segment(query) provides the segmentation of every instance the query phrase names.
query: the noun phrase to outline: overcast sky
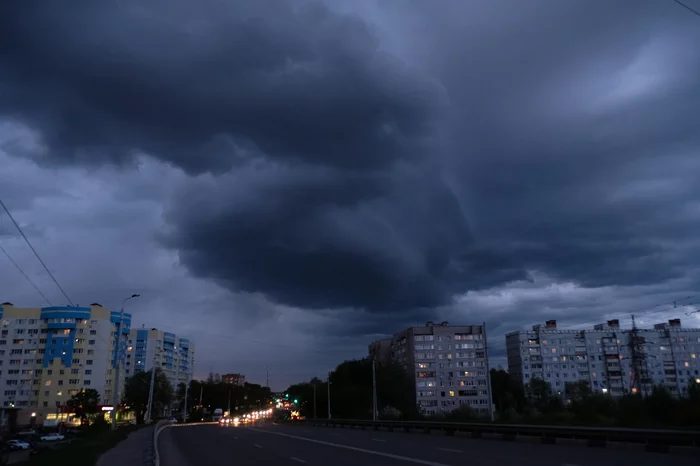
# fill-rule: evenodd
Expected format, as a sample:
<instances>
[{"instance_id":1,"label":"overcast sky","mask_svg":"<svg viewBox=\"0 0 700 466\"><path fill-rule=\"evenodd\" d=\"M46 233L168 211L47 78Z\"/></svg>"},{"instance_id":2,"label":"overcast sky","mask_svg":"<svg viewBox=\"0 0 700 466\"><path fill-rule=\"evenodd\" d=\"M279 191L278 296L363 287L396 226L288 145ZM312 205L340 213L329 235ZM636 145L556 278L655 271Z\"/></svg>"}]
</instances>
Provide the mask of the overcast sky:
<instances>
[{"instance_id":1,"label":"overcast sky","mask_svg":"<svg viewBox=\"0 0 700 466\"><path fill-rule=\"evenodd\" d=\"M127 304L136 326L157 327L191 339L197 344L196 374L240 372L263 384L267 367L274 390L325 373L345 358L363 357L371 340L432 320L461 324L488 323L493 364L504 364L504 334L555 317L563 327L589 326L617 316L628 326L633 312L645 326L679 315L688 326L700 325L694 304L700 295L700 18L671 0L432 0L330 0L323 2L268 0L122 0L117 2L9 0L0 5L0 195L74 304L99 303L117 311L123 298L137 292L143 296ZM68 304L4 214L0 216L0 244L54 305ZM0 301L34 307L48 304L4 255L0 253ZM700 10L700 0L686 1Z\"/></svg>"}]
</instances>

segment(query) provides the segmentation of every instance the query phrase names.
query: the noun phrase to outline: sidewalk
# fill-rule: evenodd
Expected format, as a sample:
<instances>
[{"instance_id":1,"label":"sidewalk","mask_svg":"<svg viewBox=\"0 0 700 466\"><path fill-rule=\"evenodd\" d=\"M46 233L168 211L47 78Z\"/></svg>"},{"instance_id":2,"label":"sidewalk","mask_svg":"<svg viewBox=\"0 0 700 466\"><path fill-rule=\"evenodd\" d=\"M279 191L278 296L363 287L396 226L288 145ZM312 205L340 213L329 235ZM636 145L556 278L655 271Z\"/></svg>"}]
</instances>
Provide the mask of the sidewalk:
<instances>
[{"instance_id":1,"label":"sidewalk","mask_svg":"<svg viewBox=\"0 0 700 466\"><path fill-rule=\"evenodd\" d=\"M102 455L97 462L96 466L149 466L153 465L153 439L154 427L147 427L138 430L132 433L123 441L118 444L113 448Z\"/></svg>"}]
</instances>

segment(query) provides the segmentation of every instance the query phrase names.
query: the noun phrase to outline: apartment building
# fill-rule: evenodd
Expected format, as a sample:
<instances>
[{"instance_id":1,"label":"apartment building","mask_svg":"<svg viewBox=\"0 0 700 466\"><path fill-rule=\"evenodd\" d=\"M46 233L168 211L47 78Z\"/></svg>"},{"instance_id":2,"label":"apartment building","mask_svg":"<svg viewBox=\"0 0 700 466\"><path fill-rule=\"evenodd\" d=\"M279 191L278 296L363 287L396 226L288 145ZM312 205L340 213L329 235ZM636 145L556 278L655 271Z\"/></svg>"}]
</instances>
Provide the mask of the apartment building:
<instances>
[{"instance_id":1,"label":"apartment building","mask_svg":"<svg viewBox=\"0 0 700 466\"><path fill-rule=\"evenodd\" d=\"M165 372L174 390L181 383L187 384L191 381L194 369L195 347L188 339L178 337L177 335L154 328L148 329L143 328L131 330L127 347L126 362L126 372L127 376L144 371L150 371L154 365L161 368Z\"/></svg>"},{"instance_id":2,"label":"apartment building","mask_svg":"<svg viewBox=\"0 0 700 466\"><path fill-rule=\"evenodd\" d=\"M9 415L15 416L18 424L54 424L61 421L68 422L71 410L66 405L70 397L85 387L97 390L103 403L111 403L114 387L113 373L117 360L117 325L119 321L119 313L110 311L95 303L88 307L72 306L60 306L40 308L17 308L5 301L0 307L0 403L3 409L1 422L6 421ZM125 313L122 334L128 334L131 323L131 315Z\"/></svg>"},{"instance_id":3,"label":"apartment building","mask_svg":"<svg viewBox=\"0 0 700 466\"><path fill-rule=\"evenodd\" d=\"M451 326L446 321L439 324L428 322L424 327L409 327L394 335L392 339L374 342L370 347L370 357L384 358L388 347L390 360L400 363L411 376L415 384L415 392L417 407L425 414L430 415L453 410L462 405L467 405L477 411L488 414L493 408L490 402L490 391L485 327L481 325Z\"/></svg>"},{"instance_id":4,"label":"apartment building","mask_svg":"<svg viewBox=\"0 0 700 466\"><path fill-rule=\"evenodd\" d=\"M246 379L244 375L240 374L225 374L221 376L221 382L223 383L230 384L234 386L238 386L241 387L245 385Z\"/></svg>"},{"instance_id":5,"label":"apartment building","mask_svg":"<svg viewBox=\"0 0 700 466\"><path fill-rule=\"evenodd\" d=\"M680 319L672 319L665 323L658 324L651 328L643 329L637 328L621 329L618 320L611 320L587 330L559 330L555 320L549 320L543 325L534 325L531 330L512 332L506 335L506 341L509 372L513 378L524 384L537 377L549 383L554 393L565 396L567 382L586 381L592 389L616 396L632 393L649 394L655 385L666 386L675 396L684 396L691 380L700 381L700 328L682 328Z\"/></svg>"}]
</instances>

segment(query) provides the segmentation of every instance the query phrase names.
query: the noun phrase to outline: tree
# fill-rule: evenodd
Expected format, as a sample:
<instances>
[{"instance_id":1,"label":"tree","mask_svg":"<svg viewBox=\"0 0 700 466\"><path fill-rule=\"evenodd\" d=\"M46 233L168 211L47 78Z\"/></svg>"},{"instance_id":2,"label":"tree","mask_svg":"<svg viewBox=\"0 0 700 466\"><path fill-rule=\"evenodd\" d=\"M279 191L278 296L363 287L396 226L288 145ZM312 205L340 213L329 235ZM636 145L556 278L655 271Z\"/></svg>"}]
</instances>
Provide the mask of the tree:
<instances>
[{"instance_id":1,"label":"tree","mask_svg":"<svg viewBox=\"0 0 700 466\"><path fill-rule=\"evenodd\" d=\"M151 371L146 372L140 372L125 380L124 402L134 410L137 419L137 423L143 423L147 408L150 387L151 375ZM154 389L153 396L153 405L152 418L158 413L163 413L165 407L171 403L173 398L173 389L166 375L160 368L156 368Z\"/></svg>"},{"instance_id":2,"label":"tree","mask_svg":"<svg viewBox=\"0 0 700 466\"><path fill-rule=\"evenodd\" d=\"M97 409L100 400L100 396L98 391L94 389L82 389L81 391L74 395L67 401L67 405L73 408L76 415L83 421L88 421L88 423L94 420L95 414L98 412Z\"/></svg>"},{"instance_id":3,"label":"tree","mask_svg":"<svg viewBox=\"0 0 700 466\"><path fill-rule=\"evenodd\" d=\"M189 413L193 419L200 419L206 417L205 413L211 414L216 408L227 410L229 406L229 399L232 413L238 412L242 413L252 410L257 410L267 407L271 407L270 403L272 396L270 389L257 384L247 383L242 386L235 386L221 381L220 376L212 372L206 380L191 380L187 397L187 405ZM181 404L184 399L185 385L178 386L177 397ZM200 410L195 414L194 410Z\"/></svg>"},{"instance_id":4,"label":"tree","mask_svg":"<svg viewBox=\"0 0 700 466\"><path fill-rule=\"evenodd\" d=\"M330 376L331 390L331 411L334 417L350 419L372 419L372 361L366 358L358 360L349 360L339 364ZM390 363L385 365L376 364L376 377L378 410L381 411L388 406L399 412L402 418L416 418L415 389L410 378L399 364ZM313 392L316 385L316 395L317 415L322 418L327 416L327 400L328 384L315 378L308 382L290 386L287 391L292 399L298 399L302 416L313 417Z\"/></svg>"},{"instance_id":5,"label":"tree","mask_svg":"<svg viewBox=\"0 0 700 466\"><path fill-rule=\"evenodd\" d=\"M521 384L510 377L509 373L501 369L490 369L492 392L492 399L500 419L508 419L514 417L517 412L522 412L525 406L525 396L523 388Z\"/></svg>"},{"instance_id":6,"label":"tree","mask_svg":"<svg viewBox=\"0 0 700 466\"><path fill-rule=\"evenodd\" d=\"M524 387L525 394L526 398L531 406L540 413L549 413L558 411L563 407L559 399L553 396L551 388L548 382L538 378L532 378Z\"/></svg>"}]
</instances>

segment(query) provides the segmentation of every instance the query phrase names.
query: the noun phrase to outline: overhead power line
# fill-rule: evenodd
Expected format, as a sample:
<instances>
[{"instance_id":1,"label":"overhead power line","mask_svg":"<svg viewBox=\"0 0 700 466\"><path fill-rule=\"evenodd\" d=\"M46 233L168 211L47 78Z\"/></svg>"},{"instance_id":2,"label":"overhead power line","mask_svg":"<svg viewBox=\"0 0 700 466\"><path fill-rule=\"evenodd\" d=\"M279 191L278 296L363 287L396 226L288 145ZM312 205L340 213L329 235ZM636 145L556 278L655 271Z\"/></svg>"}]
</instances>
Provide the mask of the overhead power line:
<instances>
[{"instance_id":1,"label":"overhead power line","mask_svg":"<svg viewBox=\"0 0 700 466\"><path fill-rule=\"evenodd\" d=\"M13 259L5 249L0 245L0 250L5 254L8 259L17 269L24 277L34 288L37 292L51 307L52 303L48 299L32 280L29 277L23 270Z\"/></svg>"},{"instance_id":2,"label":"overhead power line","mask_svg":"<svg viewBox=\"0 0 700 466\"><path fill-rule=\"evenodd\" d=\"M700 17L700 12L692 8L679 0L674 0L674 2L683 7L694 14Z\"/></svg>"},{"instance_id":3,"label":"overhead power line","mask_svg":"<svg viewBox=\"0 0 700 466\"><path fill-rule=\"evenodd\" d=\"M49 276L56 285L66 299L68 303L72 306L73 304L63 288L60 285L54 276L50 271L23 231L10 212L2 200L0 200L0 204L3 208L12 222L15 226L25 241L41 264Z\"/></svg>"}]
</instances>

